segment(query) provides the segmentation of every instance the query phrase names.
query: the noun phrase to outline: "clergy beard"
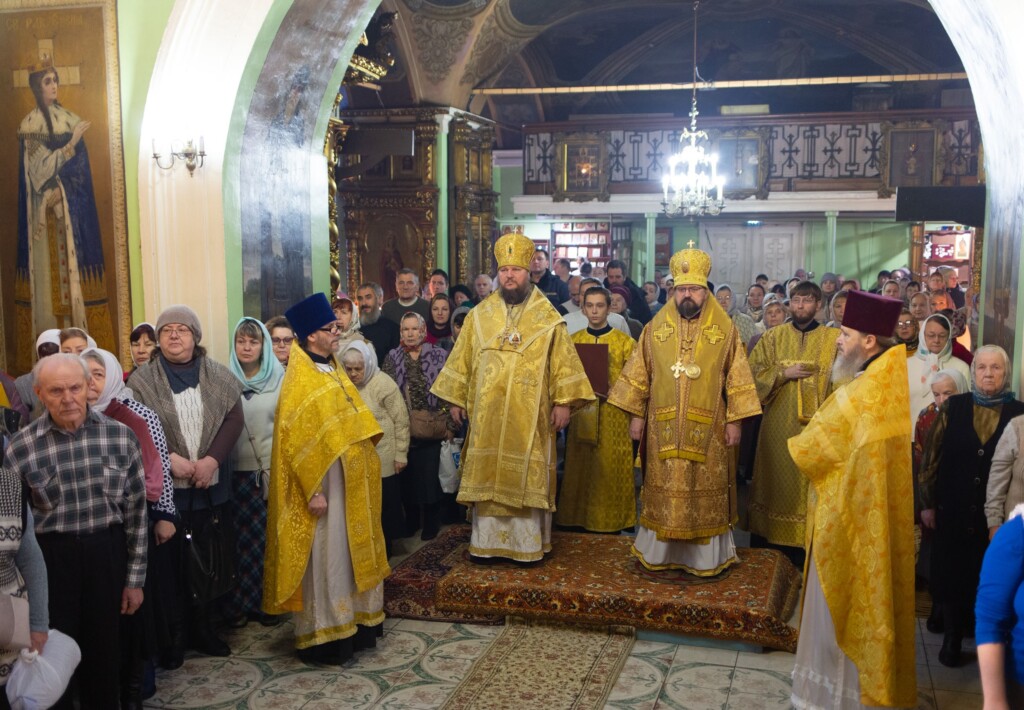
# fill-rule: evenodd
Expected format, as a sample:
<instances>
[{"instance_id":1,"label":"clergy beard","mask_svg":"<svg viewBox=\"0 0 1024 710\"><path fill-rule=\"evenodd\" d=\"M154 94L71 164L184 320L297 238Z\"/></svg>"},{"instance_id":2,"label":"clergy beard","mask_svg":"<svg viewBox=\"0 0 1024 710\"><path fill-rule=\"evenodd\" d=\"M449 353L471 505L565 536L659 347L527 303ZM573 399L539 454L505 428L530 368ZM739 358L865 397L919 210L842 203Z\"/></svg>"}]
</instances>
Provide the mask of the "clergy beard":
<instances>
[{"instance_id":1,"label":"clergy beard","mask_svg":"<svg viewBox=\"0 0 1024 710\"><path fill-rule=\"evenodd\" d=\"M685 319L691 319L698 315L701 310L701 306L698 306L693 299L686 297L683 301L677 304L677 309L681 317Z\"/></svg>"},{"instance_id":2,"label":"clergy beard","mask_svg":"<svg viewBox=\"0 0 1024 710\"><path fill-rule=\"evenodd\" d=\"M501 287L501 295L506 304L511 305L517 305L523 303L526 299L533 287L533 282L527 281L521 288L506 288L503 284Z\"/></svg>"},{"instance_id":3,"label":"clergy beard","mask_svg":"<svg viewBox=\"0 0 1024 710\"><path fill-rule=\"evenodd\" d=\"M814 319L816 315L812 314L811 315L801 320L794 316L791 317L792 323L799 328L803 328L810 324Z\"/></svg>"},{"instance_id":4,"label":"clergy beard","mask_svg":"<svg viewBox=\"0 0 1024 710\"><path fill-rule=\"evenodd\" d=\"M360 322L363 326L375 324L380 318L382 313L380 309L376 309L370 314L360 314Z\"/></svg>"},{"instance_id":5,"label":"clergy beard","mask_svg":"<svg viewBox=\"0 0 1024 710\"><path fill-rule=\"evenodd\" d=\"M831 379L834 384L844 384L852 380L860 368L867 359L864 354L861 348L857 346L857 349L846 354L838 354L832 366Z\"/></svg>"}]
</instances>

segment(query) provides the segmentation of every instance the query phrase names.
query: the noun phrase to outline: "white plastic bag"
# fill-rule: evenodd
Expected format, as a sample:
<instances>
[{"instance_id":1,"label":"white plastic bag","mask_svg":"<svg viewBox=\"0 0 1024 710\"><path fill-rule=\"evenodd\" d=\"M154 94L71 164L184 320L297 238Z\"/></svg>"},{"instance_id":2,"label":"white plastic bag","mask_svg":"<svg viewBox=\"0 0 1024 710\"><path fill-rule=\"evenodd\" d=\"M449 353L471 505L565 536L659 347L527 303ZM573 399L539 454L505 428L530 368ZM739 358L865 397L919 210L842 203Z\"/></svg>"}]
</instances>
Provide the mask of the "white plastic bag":
<instances>
[{"instance_id":1,"label":"white plastic bag","mask_svg":"<svg viewBox=\"0 0 1024 710\"><path fill-rule=\"evenodd\" d=\"M460 461L463 439L457 438L442 441L441 445L439 475L440 483L443 492L450 494L458 491L461 480Z\"/></svg>"},{"instance_id":2,"label":"white plastic bag","mask_svg":"<svg viewBox=\"0 0 1024 710\"><path fill-rule=\"evenodd\" d=\"M55 629L50 629L47 641L41 654L24 648L14 664L6 685L6 692L13 710L44 710L56 704L65 691L75 670L81 659L81 652L76 642L70 637Z\"/></svg>"}]
</instances>

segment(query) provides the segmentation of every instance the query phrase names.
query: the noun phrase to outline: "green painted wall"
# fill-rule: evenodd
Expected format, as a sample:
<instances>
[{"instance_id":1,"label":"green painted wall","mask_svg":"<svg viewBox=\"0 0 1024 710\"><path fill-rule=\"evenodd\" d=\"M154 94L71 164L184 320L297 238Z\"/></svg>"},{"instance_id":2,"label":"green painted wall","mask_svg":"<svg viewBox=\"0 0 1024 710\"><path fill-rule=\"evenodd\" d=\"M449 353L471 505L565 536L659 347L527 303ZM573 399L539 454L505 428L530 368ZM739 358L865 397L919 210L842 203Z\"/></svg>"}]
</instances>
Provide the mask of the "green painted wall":
<instances>
[{"instance_id":1,"label":"green painted wall","mask_svg":"<svg viewBox=\"0 0 1024 710\"><path fill-rule=\"evenodd\" d=\"M141 259L138 177L138 168L141 126L148 90L159 47L175 0L123 0L117 5L122 125L128 240L129 269L133 322L145 321Z\"/></svg>"},{"instance_id":2,"label":"green painted wall","mask_svg":"<svg viewBox=\"0 0 1024 710\"><path fill-rule=\"evenodd\" d=\"M857 278L865 288L872 286L879 271L907 266L909 261L910 224L881 221L840 221L837 225L836 254L836 272L847 278ZM805 268L814 272L817 279L826 272L833 270L827 260L827 245L828 235L825 221L808 223L807 239L805 243Z\"/></svg>"},{"instance_id":3,"label":"green painted wall","mask_svg":"<svg viewBox=\"0 0 1024 710\"><path fill-rule=\"evenodd\" d=\"M515 220L512 198L522 194L523 176L523 169L520 165L516 167L494 167L492 175L494 185L493 189L500 194L496 207L496 218L500 220Z\"/></svg>"}]
</instances>

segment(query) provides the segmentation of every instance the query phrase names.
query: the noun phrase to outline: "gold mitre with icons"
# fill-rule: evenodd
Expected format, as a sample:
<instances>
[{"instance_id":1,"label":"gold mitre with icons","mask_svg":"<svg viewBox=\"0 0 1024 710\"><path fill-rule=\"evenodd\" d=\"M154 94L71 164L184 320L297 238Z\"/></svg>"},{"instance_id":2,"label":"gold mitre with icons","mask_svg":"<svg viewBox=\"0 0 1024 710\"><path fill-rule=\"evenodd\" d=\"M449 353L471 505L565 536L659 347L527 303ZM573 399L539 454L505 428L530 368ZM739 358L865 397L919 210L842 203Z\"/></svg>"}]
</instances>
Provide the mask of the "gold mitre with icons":
<instances>
[{"instance_id":1,"label":"gold mitre with icons","mask_svg":"<svg viewBox=\"0 0 1024 710\"><path fill-rule=\"evenodd\" d=\"M495 242L494 253L498 268L506 266L513 266L528 269L535 250L535 245L532 240L520 233L510 233L502 236Z\"/></svg>"},{"instance_id":2,"label":"gold mitre with icons","mask_svg":"<svg viewBox=\"0 0 1024 710\"><path fill-rule=\"evenodd\" d=\"M699 249L688 248L675 253L670 260L670 270L674 286L687 285L693 285L707 287L707 281L712 264L710 255Z\"/></svg>"}]
</instances>

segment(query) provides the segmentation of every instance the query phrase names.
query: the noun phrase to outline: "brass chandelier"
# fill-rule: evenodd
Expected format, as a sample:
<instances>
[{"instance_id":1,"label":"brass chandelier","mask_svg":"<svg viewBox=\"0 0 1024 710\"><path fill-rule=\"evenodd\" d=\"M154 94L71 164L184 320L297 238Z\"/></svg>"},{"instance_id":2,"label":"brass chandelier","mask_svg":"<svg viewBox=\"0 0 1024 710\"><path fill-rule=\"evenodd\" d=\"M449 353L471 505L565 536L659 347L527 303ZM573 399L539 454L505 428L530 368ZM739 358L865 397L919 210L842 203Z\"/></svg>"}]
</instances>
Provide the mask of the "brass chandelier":
<instances>
[{"instance_id":1,"label":"brass chandelier","mask_svg":"<svg viewBox=\"0 0 1024 710\"><path fill-rule=\"evenodd\" d=\"M694 217L719 215L724 207L723 191L725 180L717 175L718 154L708 154L704 147L709 141L708 133L697 130L697 83L699 75L697 68L697 20L699 0L695 0L693 7L693 85L689 129L684 128L680 137L680 150L669 159L662 180L664 199L662 204L665 215L670 217L683 216Z\"/></svg>"}]
</instances>

